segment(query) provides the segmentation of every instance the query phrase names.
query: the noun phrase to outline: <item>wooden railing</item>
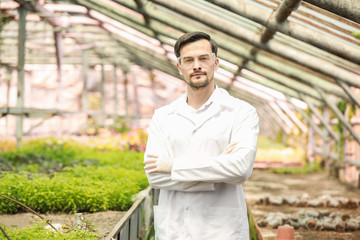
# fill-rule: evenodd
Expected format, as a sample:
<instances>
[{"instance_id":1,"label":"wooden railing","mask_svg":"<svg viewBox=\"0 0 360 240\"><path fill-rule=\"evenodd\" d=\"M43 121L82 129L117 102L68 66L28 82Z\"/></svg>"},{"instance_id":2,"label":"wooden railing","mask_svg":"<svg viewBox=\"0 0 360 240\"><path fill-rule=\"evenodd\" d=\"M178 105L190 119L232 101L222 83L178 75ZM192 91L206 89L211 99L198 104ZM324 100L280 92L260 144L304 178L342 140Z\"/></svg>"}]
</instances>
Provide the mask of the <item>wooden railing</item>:
<instances>
[{"instance_id":1,"label":"wooden railing","mask_svg":"<svg viewBox=\"0 0 360 240\"><path fill-rule=\"evenodd\" d=\"M158 190L153 189L149 186L147 189L138 194L138 198L131 207L115 226L105 239L106 240L137 240L141 239L151 231L151 227L153 219L153 205L157 204L158 194Z\"/></svg>"}]
</instances>

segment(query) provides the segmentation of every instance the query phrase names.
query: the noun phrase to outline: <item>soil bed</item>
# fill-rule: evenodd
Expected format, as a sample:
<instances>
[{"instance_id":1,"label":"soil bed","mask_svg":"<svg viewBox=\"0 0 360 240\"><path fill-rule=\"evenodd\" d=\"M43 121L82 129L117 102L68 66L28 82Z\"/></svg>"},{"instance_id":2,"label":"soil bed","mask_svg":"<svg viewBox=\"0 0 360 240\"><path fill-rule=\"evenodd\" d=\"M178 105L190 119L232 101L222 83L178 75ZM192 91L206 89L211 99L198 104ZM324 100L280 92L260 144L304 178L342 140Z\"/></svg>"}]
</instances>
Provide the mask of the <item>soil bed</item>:
<instances>
[{"instance_id":1,"label":"soil bed","mask_svg":"<svg viewBox=\"0 0 360 240\"><path fill-rule=\"evenodd\" d=\"M109 233L125 213L126 212L114 211L104 211L106 212L88 213L83 213L84 221L91 224L97 233L100 233L104 238ZM4 215L0 215L0 225L4 225L7 227L15 226L19 229L25 228L27 226L31 226L37 222L40 218L34 214L28 213L20 213L22 214ZM53 224L68 224L75 223L75 214L41 214L42 217L46 219L51 220Z\"/></svg>"},{"instance_id":2,"label":"soil bed","mask_svg":"<svg viewBox=\"0 0 360 240\"><path fill-rule=\"evenodd\" d=\"M265 217L268 213L272 212L295 213L302 209L309 210L314 210L327 209L333 212L347 213L353 217L360 216L360 207L352 209L321 207L314 208L308 207L296 207L283 204L279 206L273 205L258 204L255 202L261 198L281 196L301 196L305 194L311 198L315 198L326 195L334 197L343 197L351 199L360 200L360 190L353 187L341 183L337 180L329 178L325 173L297 174L274 174L270 173L266 170L262 170L256 169L249 180L244 185L244 189L247 202L255 222ZM356 240L360 239L360 230L348 232L325 231L311 230L304 228L295 229L295 240L321 239L332 240ZM269 226L263 227L256 226L260 231L262 238L258 239L271 240L276 240L277 229L274 229Z\"/></svg>"}]
</instances>

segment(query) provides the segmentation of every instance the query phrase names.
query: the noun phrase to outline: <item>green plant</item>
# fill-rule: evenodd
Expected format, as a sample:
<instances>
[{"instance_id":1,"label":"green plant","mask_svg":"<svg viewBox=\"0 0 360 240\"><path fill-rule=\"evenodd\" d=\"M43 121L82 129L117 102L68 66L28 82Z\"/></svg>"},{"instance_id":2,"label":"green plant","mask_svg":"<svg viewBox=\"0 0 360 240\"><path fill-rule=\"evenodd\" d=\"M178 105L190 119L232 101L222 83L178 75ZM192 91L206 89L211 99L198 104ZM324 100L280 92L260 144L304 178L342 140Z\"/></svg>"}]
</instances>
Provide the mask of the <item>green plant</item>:
<instances>
[{"instance_id":1,"label":"green plant","mask_svg":"<svg viewBox=\"0 0 360 240\"><path fill-rule=\"evenodd\" d=\"M249 226L251 234L251 240L256 240L258 239L257 236L255 225L252 215L250 210L248 210Z\"/></svg>"},{"instance_id":2,"label":"green plant","mask_svg":"<svg viewBox=\"0 0 360 240\"><path fill-rule=\"evenodd\" d=\"M105 165L110 165L121 166L128 169L142 170L143 152L127 151L121 151L117 148L99 149L96 144L87 144L79 143L73 140L63 140L48 138L32 140L23 143L22 147L18 150L14 150L5 152L0 152L0 171L15 171L13 172L27 171L35 173L52 173L62 171L65 167L77 165L81 165L85 166L92 165L96 165L100 166Z\"/></svg>"},{"instance_id":3,"label":"green plant","mask_svg":"<svg viewBox=\"0 0 360 240\"><path fill-rule=\"evenodd\" d=\"M143 167L143 152L124 151L114 148L106 151L97 149L85 144L81 144L73 140L66 140L47 138L26 141L19 150L0 153L0 194L13 198L27 205L40 213L55 212L92 212L108 210L127 210L132 204L134 195L149 185ZM0 213L17 213L25 210L20 207L5 199L0 199Z\"/></svg>"},{"instance_id":4,"label":"green plant","mask_svg":"<svg viewBox=\"0 0 360 240\"><path fill-rule=\"evenodd\" d=\"M52 240L77 240L81 239L88 240L94 240L99 239L100 235L95 233L88 229L71 229L71 231L65 230L59 232L55 232L54 230L46 228L46 224L43 220L31 227L27 227L23 229L18 229L14 227L9 228L3 227L6 233L11 240L24 240L22 239L31 240L37 240L41 239ZM7 240L4 235L0 234L0 240Z\"/></svg>"},{"instance_id":5,"label":"green plant","mask_svg":"<svg viewBox=\"0 0 360 240\"><path fill-rule=\"evenodd\" d=\"M269 171L270 173L285 174L304 174L316 172L323 171L323 170L320 164L316 162L312 162L314 163L307 163L304 167L286 168L278 168L270 169Z\"/></svg>"},{"instance_id":6,"label":"green plant","mask_svg":"<svg viewBox=\"0 0 360 240\"><path fill-rule=\"evenodd\" d=\"M0 193L23 203L36 211L41 213L56 212L93 212L109 210L113 210L126 211L132 204L133 200L133 196L148 185L146 175L141 171L129 170L119 167L106 166L100 167L91 166L85 167L68 168L66 172L55 173L50 179L50 176L25 173L4 173L0 178ZM23 208L5 199L0 199L0 213L13 213L24 212Z\"/></svg>"},{"instance_id":7,"label":"green plant","mask_svg":"<svg viewBox=\"0 0 360 240\"><path fill-rule=\"evenodd\" d=\"M263 136L260 135L258 138L258 148L263 149L285 149L286 147L281 141L281 136L279 141L279 139L278 139L275 141L267 137ZM279 133L281 133L280 131Z\"/></svg>"},{"instance_id":8,"label":"green plant","mask_svg":"<svg viewBox=\"0 0 360 240\"><path fill-rule=\"evenodd\" d=\"M358 39L360 40L360 33L356 33L354 32L352 33L353 35L354 36Z\"/></svg>"},{"instance_id":9,"label":"green plant","mask_svg":"<svg viewBox=\"0 0 360 240\"><path fill-rule=\"evenodd\" d=\"M121 133L127 132L131 130L129 126L128 125L128 121L127 123L126 119L122 118L118 117L120 118L116 118L113 125L111 127L110 125L110 130L113 130L114 132Z\"/></svg>"}]
</instances>

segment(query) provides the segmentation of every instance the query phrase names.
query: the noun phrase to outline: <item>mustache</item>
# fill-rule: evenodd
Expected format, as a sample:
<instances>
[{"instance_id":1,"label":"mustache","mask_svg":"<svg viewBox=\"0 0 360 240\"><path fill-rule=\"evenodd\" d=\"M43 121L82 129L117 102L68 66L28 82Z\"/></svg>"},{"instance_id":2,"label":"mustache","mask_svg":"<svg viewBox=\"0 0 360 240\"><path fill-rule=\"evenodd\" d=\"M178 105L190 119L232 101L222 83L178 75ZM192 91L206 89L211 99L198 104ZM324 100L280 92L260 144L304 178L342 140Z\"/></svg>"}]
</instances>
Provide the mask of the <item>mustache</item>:
<instances>
[{"instance_id":1,"label":"mustache","mask_svg":"<svg viewBox=\"0 0 360 240\"><path fill-rule=\"evenodd\" d=\"M201 74L206 75L206 72L200 71L194 71L191 75L190 73L190 77L193 77L194 75Z\"/></svg>"}]
</instances>

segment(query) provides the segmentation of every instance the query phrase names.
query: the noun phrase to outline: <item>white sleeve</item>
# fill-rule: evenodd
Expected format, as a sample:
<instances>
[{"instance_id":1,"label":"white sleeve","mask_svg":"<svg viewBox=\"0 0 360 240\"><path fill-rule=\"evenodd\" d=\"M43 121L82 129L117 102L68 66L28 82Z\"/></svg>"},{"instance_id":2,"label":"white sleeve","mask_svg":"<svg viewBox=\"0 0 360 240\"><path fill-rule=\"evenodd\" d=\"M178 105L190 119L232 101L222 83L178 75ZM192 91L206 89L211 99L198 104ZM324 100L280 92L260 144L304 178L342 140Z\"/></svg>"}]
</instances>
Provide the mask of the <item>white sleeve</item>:
<instances>
[{"instance_id":1,"label":"white sleeve","mask_svg":"<svg viewBox=\"0 0 360 240\"><path fill-rule=\"evenodd\" d=\"M214 183L195 181L177 181L172 179L170 174L162 173L152 173L147 175L149 183L153 188L170 190L191 192L200 191L215 191ZM164 154L167 157L172 158L173 156L171 147L162 131L161 126L160 128L161 123L158 118L160 117L155 112L153 118L150 124L149 133L145 154L144 158L146 159L148 154L155 155L159 156Z\"/></svg>"},{"instance_id":2,"label":"white sleeve","mask_svg":"<svg viewBox=\"0 0 360 240\"><path fill-rule=\"evenodd\" d=\"M257 114L255 108L251 107L246 113L242 112L236 117L231 136L231 143L237 143L237 151L233 153L220 155L201 161L195 161L190 156L183 158L174 159L174 162L171 174L172 179L178 181L200 181L217 183L222 182L233 184L243 184L251 175L257 148L257 141L259 130L259 119Z\"/></svg>"}]
</instances>

